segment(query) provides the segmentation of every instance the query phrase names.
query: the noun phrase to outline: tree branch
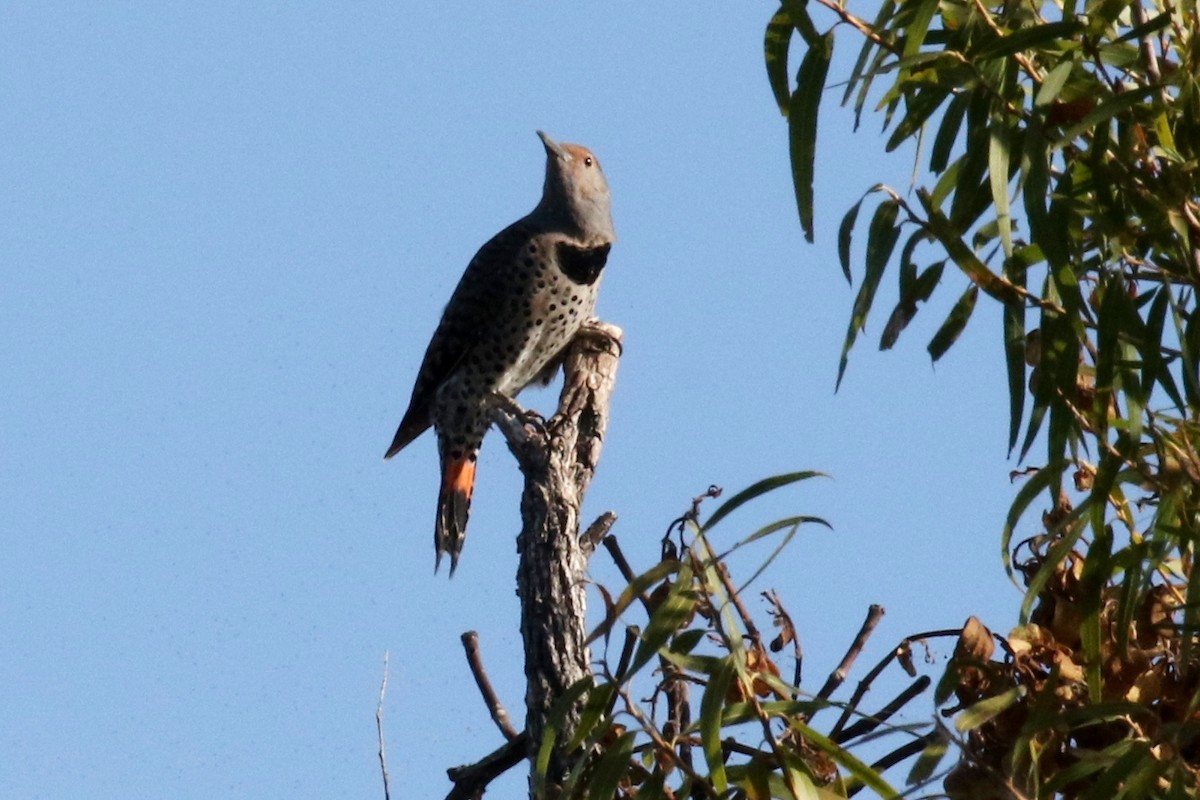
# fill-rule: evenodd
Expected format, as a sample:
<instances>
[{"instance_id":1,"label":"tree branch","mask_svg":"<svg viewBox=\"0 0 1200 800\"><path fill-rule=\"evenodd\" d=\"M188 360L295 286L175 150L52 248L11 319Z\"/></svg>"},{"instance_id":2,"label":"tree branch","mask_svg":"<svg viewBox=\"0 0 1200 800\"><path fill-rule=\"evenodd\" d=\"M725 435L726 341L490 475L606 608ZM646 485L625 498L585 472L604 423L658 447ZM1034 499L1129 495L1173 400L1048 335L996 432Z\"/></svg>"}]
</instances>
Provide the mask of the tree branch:
<instances>
[{"instance_id":1,"label":"tree branch","mask_svg":"<svg viewBox=\"0 0 1200 800\"><path fill-rule=\"evenodd\" d=\"M567 351L564 363L564 383L556 415L545 425L545 434L527 429L528 418L508 403L499 404L492 411L526 479L521 504L523 526L517 540L518 554L517 591L521 604L521 631L525 649L527 757L533 757L541 743L551 709L570 686L591 674L589 652L586 643L586 564L592 549L579 534L579 512L602 450L621 347L621 329L593 319L581 329ZM569 768L565 754L555 750L551 756L547 779L558 784ZM560 742L570 739L578 722L579 708L570 709L558 729Z\"/></svg>"},{"instance_id":2,"label":"tree branch","mask_svg":"<svg viewBox=\"0 0 1200 800\"><path fill-rule=\"evenodd\" d=\"M525 758L528 745L528 735L521 733L514 739L509 741L476 763L447 769L447 773L454 786L445 800L479 800L490 782Z\"/></svg>"},{"instance_id":3,"label":"tree branch","mask_svg":"<svg viewBox=\"0 0 1200 800\"><path fill-rule=\"evenodd\" d=\"M519 735L512 725L508 713L494 691L483 665L479 647L478 634L474 631L466 631L461 638L469 667L493 720L506 739L510 741L515 740Z\"/></svg>"}]
</instances>

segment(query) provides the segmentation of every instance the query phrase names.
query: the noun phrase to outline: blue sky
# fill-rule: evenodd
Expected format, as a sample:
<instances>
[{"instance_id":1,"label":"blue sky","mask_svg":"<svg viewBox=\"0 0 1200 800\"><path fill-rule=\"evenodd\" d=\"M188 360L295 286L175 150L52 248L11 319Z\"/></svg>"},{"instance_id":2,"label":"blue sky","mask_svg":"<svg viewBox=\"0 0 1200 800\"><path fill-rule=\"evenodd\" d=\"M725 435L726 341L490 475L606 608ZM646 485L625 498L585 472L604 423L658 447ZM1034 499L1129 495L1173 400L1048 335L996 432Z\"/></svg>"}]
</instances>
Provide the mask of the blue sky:
<instances>
[{"instance_id":1,"label":"blue sky","mask_svg":"<svg viewBox=\"0 0 1200 800\"><path fill-rule=\"evenodd\" d=\"M721 525L729 542L786 513L822 514L835 530L806 530L760 582L778 589L801 631L811 689L835 666L871 602L889 609L860 667L863 671L907 632L959 625L973 612L1000 631L1014 623L1019 597L1000 569L999 534L1010 495L999 315L983 302L962 342L933 369L923 348L966 280L954 273L889 354L874 349L896 291L890 275L838 394L833 381L853 294L836 266L835 233L844 210L879 179L905 187L912 153L884 158L873 130L851 135L850 118L827 96L817 174L817 244L802 242L790 182L785 132L762 71L761 33L774 4L515 3L511 4L5 4L0 15L0 368L4 376L0 497L0 797L381 797L373 720L384 651L392 653L386 724L392 776L409 798L445 795L445 768L476 759L500 743L462 659L459 633L475 628L499 695L519 714L522 683L514 581L520 476L497 435L485 444L468 541L455 579L433 575L432 524L438 477L431 438L382 461L441 308L474 250L538 200L544 157L534 129L593 148L610 178L619 240L610 258L598 310L627 333L610 433L584 517L617 511L616 533L635 566L650 566L665 526L711 483L733 491L767 475L805 468L832 474L746 508ZM841 29L832 79L845 77L856 39ZM522 402L550 411L554 393L522 394ZM616 581L602 553L594 576Z\"/></svg>"}]
</instances>

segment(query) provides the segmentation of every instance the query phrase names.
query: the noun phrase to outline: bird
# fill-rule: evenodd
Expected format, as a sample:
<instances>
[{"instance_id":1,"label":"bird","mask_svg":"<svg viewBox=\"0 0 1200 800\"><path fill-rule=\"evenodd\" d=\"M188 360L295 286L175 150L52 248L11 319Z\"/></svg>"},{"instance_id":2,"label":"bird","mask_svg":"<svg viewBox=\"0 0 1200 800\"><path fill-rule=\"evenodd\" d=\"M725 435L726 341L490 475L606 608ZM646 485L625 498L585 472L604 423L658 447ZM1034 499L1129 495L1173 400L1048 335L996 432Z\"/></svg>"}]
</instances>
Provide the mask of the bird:
<instances>
[{"instance_id":1,"label":"bird","mask_svg":"<svg viewBox=\"0 0 1200 800\"><path fill-rule=\"evenodd\" d=\"M611 214L611 196L607 180L594 153L583 145L559 143L538 130L547 157L542 197L532 212L495 234L471 259L444 310L417 374L409 404L385 457L390 459L432 426L436 433L441 475L435 522L435 573L445 553L450 555L450 576L455 572L464 542L480 447L490 423L488 409L494 393L513 399L530 383L549 384L558 372L565 350L584 323L593 317L601 276L616 237Z\"/></svg>"}]
</instances>

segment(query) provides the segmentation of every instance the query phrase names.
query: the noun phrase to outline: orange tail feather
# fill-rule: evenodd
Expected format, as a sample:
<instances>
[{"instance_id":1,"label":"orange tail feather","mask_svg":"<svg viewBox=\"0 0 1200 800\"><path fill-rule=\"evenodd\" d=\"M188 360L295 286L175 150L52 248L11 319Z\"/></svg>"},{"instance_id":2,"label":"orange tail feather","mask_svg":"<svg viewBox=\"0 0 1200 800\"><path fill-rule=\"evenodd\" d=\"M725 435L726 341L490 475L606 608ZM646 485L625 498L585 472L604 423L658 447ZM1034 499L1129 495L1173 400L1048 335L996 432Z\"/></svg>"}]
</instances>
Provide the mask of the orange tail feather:
<instances>
[{"instance_id":1,"label":"orange tail feather","mask_svg":"<svg viewBox=\"0 0 1200 800\"><path fill-rule=\"evenodd\" d=\"M438 508L437 522L435 527L436 569L440 564L442 554L449 552L451 560L450 575L453 576L464 541L475 479L476 457L472 454L466 457L445 459Z\"/></svg>"}]
</instances>

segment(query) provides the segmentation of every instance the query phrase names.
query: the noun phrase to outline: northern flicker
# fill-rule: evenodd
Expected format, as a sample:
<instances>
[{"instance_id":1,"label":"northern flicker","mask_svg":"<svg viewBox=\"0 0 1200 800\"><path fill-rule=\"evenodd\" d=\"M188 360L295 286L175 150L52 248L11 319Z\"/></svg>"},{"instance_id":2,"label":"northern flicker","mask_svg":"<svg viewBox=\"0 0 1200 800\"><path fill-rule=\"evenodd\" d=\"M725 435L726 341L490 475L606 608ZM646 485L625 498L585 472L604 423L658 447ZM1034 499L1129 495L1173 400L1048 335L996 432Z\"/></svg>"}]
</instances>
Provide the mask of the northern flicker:
<instances>
[{"instance_id":1,"label":"northern flicker","mask_svg":"<svg viewBox=\"0 0 1200 800\"><path fill-rule=\"evenodd\" d=\"M549 383L556 374L565 349L585 321L592 317L602 271L615 236L610 209L610 192L598 160L588 148L572 144L559 144L539 130L547 157L543 195L534 210L493 237L473 257L451 297L424 356L406 413L384 458L392 457L432 425L437 435L442 476L435 523L436 570L444 553L450 554L452 576L464 542L479 449L489 424L488 407L493 392L513 398L531 382Z\"/></svg>"}]
</instances>

